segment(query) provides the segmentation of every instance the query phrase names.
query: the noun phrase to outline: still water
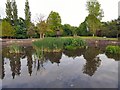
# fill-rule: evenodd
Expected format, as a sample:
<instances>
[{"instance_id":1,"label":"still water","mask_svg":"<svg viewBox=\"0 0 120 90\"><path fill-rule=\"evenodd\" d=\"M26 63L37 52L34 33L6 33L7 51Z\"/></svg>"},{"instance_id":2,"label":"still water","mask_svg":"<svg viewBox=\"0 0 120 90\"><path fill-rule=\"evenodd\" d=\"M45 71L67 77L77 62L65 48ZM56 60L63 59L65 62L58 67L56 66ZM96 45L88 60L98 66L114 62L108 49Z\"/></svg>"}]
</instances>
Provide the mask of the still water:
<instances>
[{"instance_id":1,"label":"still water","mask_svg":"<svg viewBox=\"0 0 120 90\"><path fill-rule=\"evenodd\" d=\"M35 51L32 47L24 47L24 53L20 54L10 54L8 48L3 48L2 52L2 88L117 88L118 86L118 62L120 61L120 57L118 56L110 55L106 55L104 51L104 49L92 47L88 47L87 49L79 49L72 51L64 51L57 53L42 53L42 56L39 55L39 52Z\"/></svg>"}]
</instances>

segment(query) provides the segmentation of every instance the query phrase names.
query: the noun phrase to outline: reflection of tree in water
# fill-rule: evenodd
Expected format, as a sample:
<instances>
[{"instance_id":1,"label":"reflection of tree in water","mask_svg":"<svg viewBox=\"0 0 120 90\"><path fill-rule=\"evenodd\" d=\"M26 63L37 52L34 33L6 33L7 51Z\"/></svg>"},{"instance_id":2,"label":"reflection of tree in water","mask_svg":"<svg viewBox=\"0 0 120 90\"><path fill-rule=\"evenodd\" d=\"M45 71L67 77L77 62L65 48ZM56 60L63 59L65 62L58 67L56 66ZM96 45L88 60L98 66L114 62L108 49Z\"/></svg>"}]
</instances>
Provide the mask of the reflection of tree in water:
<instances>
[{"instance_id":1,"label":"reflection of tree in water","mask_svg":"<svg viewBox=\"0 0 120 90\"><path fill-rule=\"evenodd\" d=\"M106 56L109 58L111 58L115 60L116 61L120 61L120 54L112 54L106 53Z\"/></svg>"},{"instance_id":2,"label":"reflection of tree in water","mask_svg":"<svg viewBox=\"0 0 120 90\"><path fill-rule=\"evenodd\" d=\"M37 63L37 71L38 71L43 68L44 68L44 64L43 66L44 62L46 62L46 59L44 57L44 53L42 49L36 48L35 47L34 60L34 64L35 68Z\"/></svg>"},{"instance_id":3,"label":"reflection of tree in water","mask_svg":"<svg viewBox=\"0 0 120 90\"><path fill-rule=\"evenodd\" d=\"M31 77L32 71L32 67L33 63L32 56L33 52L33 48L31 47L27 47L23 50L25 50L25 55L27 58L27 60L28 72Z\"/></svg>"},{"instance_id":4,"label":"reflection of tree in water","mask_svg":"<svg viewBox=\"0 0 120 90\"><path fill-rule=\"evenodd\" d=\"M10 61L10 65L12 73L13 79L15 78L15 75L20 75L21 66L21 62L20 59L21 55L19 54L11 54L11 57L9 59Z\"/></svg>"},{"instance_id":5,"label":"reflection of tree in water","mask_svg":"<svg viewBox=\"0 0 120 90\"><path fill-rule=\"evenodd\" d=\"M83 73L88 74L90 76L94 75L95 72L100 65L101 61L98 56L97 58L98 53L99 55L99 50L98 49L93 47L89 47L85 52L83 55L86 60L86 64L83 69Z\"/></svg>"},{"instance_id":6,"label":"reflection of tree in water","mask_svg":"<svg viewBox=\"0 0 120 90\"><path fill-rule=\"evenodd\" d=\"M8 58L10 62L10 64L13 80L15 77L15 75L20 75L21 66L21 62L20 59L23 55L24 54L19 54L11 53L13 54L9 53L9 48L4 48L3 51L2 57L3 56L2 62L4 59L4 58ZM3 63L3 64L4 64L5 63ZM4 69L4 68L3 67L3 69Z\"/></svg>"},{"instance_id":7,"label":"reflection of tree in water","mask_svg":"<svg viewBox=\"0 0 120 90\"><path fill-rule=\"evenodd\" d=\"M5 75L4 63L4 59L2 55L2 62L0 62L0 73L1 79L4 79ZM1 69L1 67L2 67L2 68Z\"/></svg>"},{"instance_id":8,"label":"reflection of tree in water","mask_svg":"<svg viewBox=\"0 0 120 90\"><path fill-rule=\"evenodd\" d=\"M85 49L77 49L75 50L64 50L63 53L69 57L71 57L75 58L75 57L83 55L83 54L85 51Z\"/></svg>"},{"instance_id":9,"label":"reflection of tree in water","mask_svg":"<svg viewBox=\"0 0 120 90\"><path fill-rule=\"evenodd\" d=\"M50 60L52 64L53 63L57 63L59 67L60 60L62 56L62 52L47 52L49 53L45 53L45 58L46 60Z\"/></svg>"}]
</instances>

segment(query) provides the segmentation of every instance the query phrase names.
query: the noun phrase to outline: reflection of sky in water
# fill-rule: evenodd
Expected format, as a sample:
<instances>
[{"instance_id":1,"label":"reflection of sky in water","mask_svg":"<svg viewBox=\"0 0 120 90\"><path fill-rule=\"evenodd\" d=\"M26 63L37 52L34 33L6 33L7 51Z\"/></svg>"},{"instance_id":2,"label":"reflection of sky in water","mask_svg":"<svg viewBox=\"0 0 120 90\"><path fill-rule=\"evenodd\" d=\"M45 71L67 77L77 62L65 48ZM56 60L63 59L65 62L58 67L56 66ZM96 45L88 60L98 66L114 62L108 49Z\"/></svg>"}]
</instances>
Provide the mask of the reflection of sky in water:
<instances>
[{"instance_id":1,"label":"reflection of sky in water","mask_svg":"<svg viewBox=\"0 0 120 90\"><path fill-rule=\"evenodd\" d=\"M99 67L93 67L90 65L85 65L90 63L85 60L83 55L74 58L74 59L63 54L62 53L62 57L59 64L59 67L57 63L53 63L53 64L49 61L43 63L43 67L40 68L38 72L37 70L38 69L34 67L34 63L32 69L32 73L31 77L28 73L27 58L21 59L21 72L20 76L15 75L15 79L12 79L12 77L10 67L10 63L8 59L5 59L5 76L3 80L3 87L8 87L8 88L12 87L23 88L41 88L39 87L48 88L62 88L60 87L67 88L73 87L80 88L117 88L118 80L118 62L113 59L111 59L107 58L105 54L100 54L97 56L101 61ZM93 75L89 76L91 75L88 74L92 72L84 70L91 67L96 69L93 71ZM83 73L83 71L85 71L88 73Z\"/></svg>"}]
</instances>

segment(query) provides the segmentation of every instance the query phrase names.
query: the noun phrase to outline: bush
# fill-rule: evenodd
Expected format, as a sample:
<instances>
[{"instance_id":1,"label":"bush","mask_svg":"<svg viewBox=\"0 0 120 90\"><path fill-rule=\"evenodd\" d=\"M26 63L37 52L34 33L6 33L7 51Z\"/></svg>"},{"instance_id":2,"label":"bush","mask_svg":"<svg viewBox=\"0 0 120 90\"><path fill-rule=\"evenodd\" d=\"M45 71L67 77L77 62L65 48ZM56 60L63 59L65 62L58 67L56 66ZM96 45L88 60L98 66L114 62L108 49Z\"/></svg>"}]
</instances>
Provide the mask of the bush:
<instances>
[{"instance_id":1,"label":"bush","mask_svg":"<svg viewBox=\"0 0 120 90\"><path fill-rule=\"evenodd\" d=\"M64 49L70 50L84 47L85 45L86 47L86 42L83 40L79 38L66 38L62 41L64 42Z\"/></svg>"},{"instance_id":2,"label":"bush","mask_svg":"<svg viewBox=\"0 0 120 90\"><path fill-rule=\"evenodd\" d=\"M110 45L106 47L106 53L115 54L120 54L120 47L118 46L114 46Z\"/></svg>"}]
</instances>

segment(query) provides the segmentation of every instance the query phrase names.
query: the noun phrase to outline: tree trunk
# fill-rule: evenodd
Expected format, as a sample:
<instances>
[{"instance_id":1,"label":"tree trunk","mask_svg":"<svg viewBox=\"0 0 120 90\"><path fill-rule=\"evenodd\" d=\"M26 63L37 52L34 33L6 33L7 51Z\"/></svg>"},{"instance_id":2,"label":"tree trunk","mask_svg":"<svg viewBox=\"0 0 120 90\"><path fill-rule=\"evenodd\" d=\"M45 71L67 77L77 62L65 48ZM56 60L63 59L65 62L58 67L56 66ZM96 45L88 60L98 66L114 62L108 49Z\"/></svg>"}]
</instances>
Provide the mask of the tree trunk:
<instances>
[{"instance_id":1,"label":"tree trunk","mask_svg":"<svg viewBox=\"0 0 120 90\"><path fill-rule=\"evenodd\" d=\"M40 33L40 39L42 37Z\"/></svg>"}]
</instances>

